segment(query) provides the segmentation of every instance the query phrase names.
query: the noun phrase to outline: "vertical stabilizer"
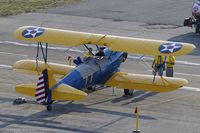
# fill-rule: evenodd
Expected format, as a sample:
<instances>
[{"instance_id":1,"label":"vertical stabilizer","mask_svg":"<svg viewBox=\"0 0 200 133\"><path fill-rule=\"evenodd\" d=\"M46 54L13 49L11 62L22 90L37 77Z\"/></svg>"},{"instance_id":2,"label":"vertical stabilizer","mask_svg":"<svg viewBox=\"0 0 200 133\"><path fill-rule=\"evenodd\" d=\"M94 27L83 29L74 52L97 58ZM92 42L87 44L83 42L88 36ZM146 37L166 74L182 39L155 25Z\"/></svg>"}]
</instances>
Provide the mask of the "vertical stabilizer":
<instances>
[{"instance_id":1,"label":"vertical stabilizer","mask_svg":"<svg viewBox=\"0 0 200 133\"><path fill-rule=\"evenodd\" d=\"M36 101L41 104L44 104L46 101L48 91L49 87L48 78L48 72L46 68L41 74L38 79L35 93Z\"/></svg>"}]
</instances>

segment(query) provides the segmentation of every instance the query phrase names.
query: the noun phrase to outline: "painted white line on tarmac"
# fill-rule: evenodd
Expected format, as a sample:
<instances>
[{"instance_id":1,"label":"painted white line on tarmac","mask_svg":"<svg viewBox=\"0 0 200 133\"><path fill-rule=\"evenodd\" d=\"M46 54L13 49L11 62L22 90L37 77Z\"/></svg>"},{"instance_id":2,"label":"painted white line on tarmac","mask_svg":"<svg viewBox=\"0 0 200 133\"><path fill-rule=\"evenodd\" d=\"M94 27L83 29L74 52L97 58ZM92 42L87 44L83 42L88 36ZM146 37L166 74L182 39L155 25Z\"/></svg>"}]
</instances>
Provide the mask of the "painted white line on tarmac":
<instances>
[{"instance_id":1,"label":"painted white line on tarmac","mask_svg":"<svg viewBox=\"0 0 200 133\"><path fill-rule=\"evenodd\" d=\"M151 61L155 60L151 57L147 57L137 56L130 55L129 57L128 55L128 58L138 60L138 61L144 59L146 61ZM194 63L186 61L183 61L177 60L176 63L184 65L198 66L200 66L200 63Z\"/></svg>"},{"instance_id":2,"label":"painted white line on tarmac","mask_svg":"<svg viewBox=\"0 0 200 133\"><path fill-rule=\"evenodd\" d=\"M4 65L0 64L0 67L3 68L12 68L12 66L10 65Z\"/></svg>"},{"instance_id":3,"label":"painted white line on tarmac","mask_svg":"<svg viewBox=\"0 0 200 133\"><path fill-rule=\"evenodd\" d=\"M28 55L21 54L17 54L5 52L0 52L0 54L4 54L13 55L22 56L27 57Z\"/></svg>"},{"instance_id":4,"label":"painted white line on tarmac","mask_svg":"<svg viewBox=\"0 0 200 133\"><path fill-rule=\"evenodd\" d=\"M194 74L182 73L175 72L174 74L187 76L200 77L200 75ZM152 70L148 70L146 71L152 72Z\"/></svg>"},{"instance_id":5,"label":"painted white line on tarmac","mask_svg":"<svg viewBox=\"0 0 200 133\"><path fill-rule=\"evenodd\" d=\"M200 89L200 88L192 87L185 86L185 87L180 88L183 90L194 91L198 91L199 93Z\"/></svg>"},{"instance_id":6,"label":"painted white line on tarmac","mask_svg":"<svg viewBox=\"0 0 200 133\"><path fill-rule=\"evenodd\" d=\"M5 44L3 43L14 45L20 46L31 47L37 47L37 44L26 44L17 42L9 41L0 41L0 44ZM58 47L54 46L56 47L48 46L48 49L55 50L61 50L75 52L84 53L85 51L74 49L66 48L62 47Z\"/></svg>"},{"instance_id":7,"label":"painted white line on tarmac","mask_svg":"<svg viewBox=\"0 0 200 133\"><path fill-rule=\"evenodd\" d=\"M175 74L187 76L200 77L200 75L194 74L181 73L175 72Z\"/></svg>"}]
</instances>

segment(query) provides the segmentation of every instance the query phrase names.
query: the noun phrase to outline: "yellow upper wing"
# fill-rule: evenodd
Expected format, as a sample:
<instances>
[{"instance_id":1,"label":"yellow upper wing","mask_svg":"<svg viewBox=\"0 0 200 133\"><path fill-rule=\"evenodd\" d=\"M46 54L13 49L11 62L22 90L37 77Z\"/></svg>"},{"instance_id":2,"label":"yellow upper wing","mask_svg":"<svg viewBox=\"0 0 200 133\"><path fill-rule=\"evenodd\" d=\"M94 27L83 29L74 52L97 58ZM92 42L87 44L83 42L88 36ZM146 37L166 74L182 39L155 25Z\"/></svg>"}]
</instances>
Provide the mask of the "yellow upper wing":
<instances>
[{"instance_id":1,"label":"yellow upper wing","mask_svg":"<svg viewBox=\"0 0 200 133\"><path fill-rule=\"evenodd\" d=\"M17 29L14 34L17 39L31 41L38 42L42 42L61 45L70 46L77 46L83 44L94 44L108 46L110 50L117 51L121 51L125 52L141 54L156 55L164 55L168 56L175 55L173 56L183 55L191 52L195 47L193 44L176 42L172 42L166 41L156 40L137 38L125 37L109 35L98 34L82 32L73 31L56 29L40 27L30 26L25 26Z\"/></svg>"},{"instance_id":2,"label":"yellow upper wing","mask_svg":"<svg viewBox=\"0 0 200 133\"><path fill-rule=\"evenodd\" d=\"M130 89L135 90L133 89L140 90L150 91L157 92L166 92L174 90L179 88L187 84L189 82L185 79L177 78L164 77L156 76L154 81L153 82L154 77L151 75L133 74L129 73L117 72L106 82L106 85L111 86L112 86L124 89Z\"/></svg>"}]
</instances>

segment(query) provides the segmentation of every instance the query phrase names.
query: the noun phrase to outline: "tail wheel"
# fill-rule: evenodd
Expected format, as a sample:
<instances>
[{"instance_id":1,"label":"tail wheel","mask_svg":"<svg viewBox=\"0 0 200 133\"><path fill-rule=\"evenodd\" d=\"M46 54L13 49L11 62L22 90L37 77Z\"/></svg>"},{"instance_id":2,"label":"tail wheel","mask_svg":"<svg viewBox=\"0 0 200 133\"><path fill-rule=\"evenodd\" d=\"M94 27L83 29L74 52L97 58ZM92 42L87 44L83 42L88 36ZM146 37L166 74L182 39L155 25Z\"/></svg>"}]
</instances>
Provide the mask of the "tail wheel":
<instances>
[{"instance_id":1,"label":"tail wheel","mask_svg":"<svg viewBox=\"0 0 200 133\"><path fill-rule=\"evenodd\" d=\"M48 105L47 106L47 111L51 111L52 109L52 105L50 104Z\"/></svg>"},{"instance_id":2,"label":"tail wheel","mask_svg":"<svg viewBox=\"0 0 200 133\"><path fill-rule=\"evenodd\" d=\"M124 90L124 96L133 96L133 90L125 89Z\"/></svg>"}]
</instances>

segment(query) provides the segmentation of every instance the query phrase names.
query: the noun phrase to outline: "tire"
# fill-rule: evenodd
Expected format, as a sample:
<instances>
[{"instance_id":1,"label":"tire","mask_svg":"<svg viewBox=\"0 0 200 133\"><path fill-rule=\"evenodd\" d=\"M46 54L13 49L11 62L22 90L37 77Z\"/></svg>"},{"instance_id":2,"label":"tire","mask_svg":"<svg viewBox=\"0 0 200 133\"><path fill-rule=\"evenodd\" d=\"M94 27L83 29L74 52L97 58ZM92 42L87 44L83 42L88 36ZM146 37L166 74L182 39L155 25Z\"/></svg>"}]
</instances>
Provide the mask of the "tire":
<instances>
[{"instance_id":1,"label":"tire","mask_svg":"<svg viewBox=\"0 0 200 133\"><path fill-rule=\"evenodd\" d=\"M91 86L87 88L87 90L92 91L96 91L95 87L93 87Z\"/></svg>"},{"instance_id":2,"label":"tire","mask_svg":"<svg viewBox=\"0 0 200 133\"><path fill-rule=\"evenodd\" d=\"M52 109L52 105L47 105L47 111L51 111Z\"/></svg>"},{"instance_id":3,"label":"tire","mask_svg":"<svg viewBox=\"0 0 200 133\"><path fill-rule=\"evenodd\" d=\"M124 90L124 96L133 96L133 90L125 89Z\"/></svg>"}]
</instances>

